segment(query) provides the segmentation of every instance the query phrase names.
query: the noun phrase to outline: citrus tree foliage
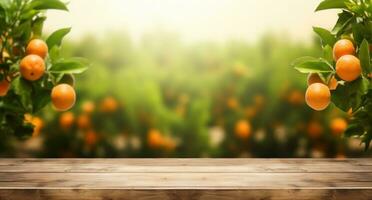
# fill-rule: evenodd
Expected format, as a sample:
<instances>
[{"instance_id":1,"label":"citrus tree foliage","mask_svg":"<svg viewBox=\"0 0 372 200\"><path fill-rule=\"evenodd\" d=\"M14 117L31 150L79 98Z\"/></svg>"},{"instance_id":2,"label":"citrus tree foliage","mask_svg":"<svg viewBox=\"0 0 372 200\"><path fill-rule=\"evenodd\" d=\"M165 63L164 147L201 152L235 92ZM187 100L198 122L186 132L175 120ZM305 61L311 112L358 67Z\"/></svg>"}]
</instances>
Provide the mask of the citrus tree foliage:
<instances>
[{"instance_id":1,"label":"citrus tree foliage","mask_svg":"<svg viewBox=\"0 0 372 200\"><path fill-rule=\"evenodd\" d=\"M38 112L51 101L51 92L53 87L65 81L73 85L73 74L80 73L86 69L85 61L80 58L60 58L60 46L63 38L70 30L70 28L61 29L56 31L47 37L46 42L48 51L48 55L44 58L45 68L41 76L38 80L27 80L20 71L21 60L27 55L26 49L29 42L34 39L42 39L43 24L46 19L46 11L52 9L68 11L66 4L58 0L0 0L0 32L1 36L0 41L0 81L4 84L3 93L0 97L0 134L14 134L20 138L25 138L33 132L33 126L25 120L25 114L32 114Z\"/></svg>"},{"instance_id":2,"label":"citrus tree foliage","mask_svg":"<svg viewBox=\"0 0 372 200\"><path fill-rule=\"evenodd\" d=\"M319 58L309 57L303 57L295 60L293 64L298 71L304 73L317 73L324 83L329 83L333 76L339 81L336 89L331 91L331 100L337 107L346 112L350 112L352 116L351 120L347 129L344 134L349 137L353 136L360 137L367 150L372 138L372 106L371 55L372 31L372 0L323 0L315 10L319 11L331 9L337 9L341 10L338 15L338 19L332 30L328 30L318 27L313 28L315 33L320 37L323 50L323 57ZM344 81L337 73L337 60L334 59L334 46L340 39L346 39L351 41L355 47L355 51L354 55L359 59L358 64L360 61L361 72L357 79L350 81Z\"/></svg>"}]
</instances>

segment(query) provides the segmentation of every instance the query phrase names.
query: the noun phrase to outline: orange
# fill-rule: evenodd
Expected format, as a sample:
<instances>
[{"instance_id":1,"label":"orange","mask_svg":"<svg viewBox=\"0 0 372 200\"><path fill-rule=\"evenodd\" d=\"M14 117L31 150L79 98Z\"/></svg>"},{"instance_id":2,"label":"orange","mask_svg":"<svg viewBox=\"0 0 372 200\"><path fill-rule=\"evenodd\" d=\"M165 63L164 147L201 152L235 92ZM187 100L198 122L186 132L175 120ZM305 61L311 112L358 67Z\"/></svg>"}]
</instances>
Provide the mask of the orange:
<instances>
[{"instance_id":1,"label":"orange","mask_svg":"<svg viewBox=\"0 0 372 200\"><path fill-rule=\"evenodd\" d=\"M250 123L246 120L239 120L235 125L235 135L240 138L244 139L248 138L251 133L251 127Z\"/></svg>"},{"instance_id":2,"label":"orange","mask_svg":"<svg viewBox=\"0 0 372 200\"><path fill-rule=\"evenodd\" d=\"M236 98L234 97L229 97L226 102L227 107L231 109L235 109L239 107L239 104Z\"/></svg>"},{"instance_id":3,"label":"orange","mask_svg":"<svg viewBox=\"0 0 372 200\"><path fill-rule=\"evenodd\" d=\"M323 110L329 106L331 98L331 94L329 88L325 85L321 83L314 83L307 88L305 96L306 103L313 109L318 111Z\"/></svg>"},{"instance_id":4,"label":"orange","mask_svg":"<svg viewBox=\"0 0 372 200\"><path fill-rule=\"evenodd\" d=\"M318 138L323 132L323 128L321 124L319 122L315 121L311 121L311 123L310 121L307 127L307 131L308 135L312 138Z\"/></svg>"},{"instance_id":5,"label":"orange","mask_svg":"<svg viewBox=\"0 0 372 200\"><path fill-rule=\"evenodd\" d=\"M90 146L95 145L97 143L98 139L98 135L95 131L91 130L90 130L86 132L85 131L84 139L85 143Z\"/></svg>"},{"instance_id":6,"label":"orange","mask_svg":"<svg viewBox=\"0 0 372 200\"><path fill-rule=\"evenodd\" d=\"M94 102L90 101L86 101L82 104L82 108L81 106L83 112L87 114L91 114L95 109L95 105Z\"/></svg>"},{"instance_id":7,"label":"orange","mask_svg":"<svg viewBox=\"0 0 372 200\"><path fill-rule=\"evenodd\" d=\"M81 129L86 129L90 127L91 126L91 122L90 117L86 114L81 114L83 115L79 115L77 119L77 126Z\"/></svg>"},{"instance_id":8,"label":"orange","mask_svg":"<svg viewBox=\"0 0 372 200\"><path fill-rule=\"evenodd\" d=\"M26 48L26 54L30 55L32 54L40 56L43 60L45 58L48 52L48 47L46 43L43 40L39 39L32 39L28 44Z\"/></svg>"},{"instance_id":9,"label":"orange","mask_svg":"<svg viewBox=\"0 0 372 200\"><path fill-rule=\"evenodd\" d=\"M343 133L346 129L348 125L345 119L341 118L336 118L331 121L330 126L331 130L334 135L339 135Z\"/></svg>"},{"instance_id":10,"label":"orange","mask_svg":"<svg viewBox=\"0 0 372 200\"><path fill-rule=\"evenodd\" d=\"M336 90L338 85L338 82L336 78L334 77L336 76L332 76L328 83L328 86L330 90Z\"/></svg>"},{"instance_id":11,"label":"orange","mask_svg":"<svg viewBox=\"0 0 372 200\"><path fill-rule=\"evenodd\" d=\"M309 86L314 83L324 83L323 81L317 73L311 73L308 75L307 82L308 86Z\"/></svg>"},{"instance_id":12,"label":"orange","mask_svg":"<svg viewBox=\"0 0 372 200\"><path fill-rule=\"evenodd\" d=\"M106 99L105 97L101 103L100 108L102 112L108 113L115 112L117 110L118 106L118 104L116 100L112 97L106 97Z\"/></svg>"},{"instance_id":13,"label":"orange","mask_svg":"<svg viewBox=\"0 0 372 200\"><path fill-rule=\"evenodd\" d=\"M155 129L151 129L151 131L150 129L147 135L147 142L149 146L149 147L154 148L158 148L162 146L163 144L163 137L161 133L159 133L161 132Z\"/></svg>"},{"instance_id":14,"label":"orange","mask_svg":"<svg viewBox=\"0 0 372 200\"><path fill-rule=\"evenodd\" d=\"M73 113L71 112L66 112L64 113L60 116L59 121L60 127L66 130L71 128L74 122L75 117Z\"/></svg>"},{"instance_id":15,"label":"orange","mask_svg":"<svg viewBox=\"0 0 372 200\"><path fill-rule=\"evenodd\" d=\"M2 97L6 96L7 93L10 87L10 83L4 78L1 82L0 80L0 97Z\"/></svg>"},{"instance_id":16,"label":"orange","mask_svg":"<svg viewBox=\"0 0 372 200\"><path fill-rule=\"evenodd\" d=\"M352 55L345 55L338 59L338 60L336 63L336 72L339 77L345 81L351 81L355 80L360 76L362 71L360 63L360 60L356 57Z\"/></svg>"},{"instance_id":17,"label":"orange","mask_svg":"<svg viewBox=\"0 0 372 200\"><path fill-rule=\"evenodd\" d=\"M38 117L35 117L29 114L25 114L24 117L24 121L28 123L30 123L34 126L34 130L32 134L33 138L34 137L38 136L41 132L42 129L44 125L44 123L42 119Z\"/></svg>"},{"instance_id":18,"label":"orange","mask_svg":"<svg viewBox=\"0 0 372 200\"><path fill-rule=\"evenodd\" d=\"M24 78L27 80L34 81L40 79L43 75L45 71L45 65L44 61L40 56L36 55L28 55L21 60L20 65L20 72L23 78Z\"/></svg>"},{"instance_id":19,"label":"orange","mask_svg":"<svg viewBox=\"0 0 372 200\"><path fill-rule=\"evenodd\" d=\"M76 98L76 94L74 88L67 84L59 84L52 89L51 96L52 102L55 109L59 111L65 111L69 109L75 104Z\"/></svg>"},{"instance_id":20,"label":"orange","mask_svg":"<svg viewBox=\"0 0 372 200\"><path fill-rule=\"evenodd\" d=\"M299 105L303 103L304 101L303 93L301 93L301 92L297 90L294 90L290 92L288 96L288 102L293 105Z\"/></svg>"},{"instance_id":21,"label":"orange","mask_svg":"<svg viewBox=\"0 0 372 200\"><path fill-rule=\"evenodd\" d=\"M340 58L345 55L354 55L355 53L355 49L353 44L350 40L346 39L342 39L338 41L337 41L334 46L333 49L333 57L336 62L339 58Z\"/></svg>"}]
</instances>

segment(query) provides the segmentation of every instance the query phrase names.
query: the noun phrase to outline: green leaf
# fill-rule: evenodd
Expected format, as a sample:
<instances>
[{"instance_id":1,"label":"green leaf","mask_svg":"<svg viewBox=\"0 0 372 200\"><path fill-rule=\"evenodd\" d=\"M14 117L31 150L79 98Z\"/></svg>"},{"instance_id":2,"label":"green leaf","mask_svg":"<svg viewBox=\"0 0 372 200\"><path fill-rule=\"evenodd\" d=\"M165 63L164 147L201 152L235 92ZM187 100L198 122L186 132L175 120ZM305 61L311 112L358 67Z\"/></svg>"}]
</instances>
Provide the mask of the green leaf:
<instances>
[{"instance_id":1,"label":"green leaf","mask_svg":"<svg viewBox=\"0 0 372 200\"><path fill-rule=\"evenodd\" d=\"M37 92L33 94L33 112L35 113L39 111L47 105L51 100L50 93L52 91L45 89L39 89L35 91Z\"/></svg>"},{"instance_id":2,"label":"green leaf","mask_svg":"<svg viewBox=\"0 0 372 200\"><path fill-rule=\"evenodd\" d=\"M352 13L345 11L341 12L343 13L338 14L339 17L337 22L333 29L332 28L332 33L336 34L338 36L342 35L345 31L345 30L349 25L354 18Z\"/></svg>"},{"instance_id":3,"label":"green leaf","mask_svg":"<svg viewBox=\"0 0 372 200\"><path fill-rule=\"evenodd\" d=\"M325 10L330 9L338 9L347 8L346 3L345 5L345 0L325 0L321 2L318 6L315 11Z\"/></svg>"},{"instance_id":4,"label":"green leaf","mask_svg":"<svg viewBox=\"0 0 372 200\"><path fill-rule=\"evenodd\" d=\"M71 31L71 28L64 28L56 31L49 36L46 41L47 44L49 49L51 49L55 46L60 46L63 38Z\"/></svg>"},{"instance_id":5,"label":"green leaf","mask_svg":"<svg viewBox=\"0 0 372 200\"><path fill-rule=\"evenodd\" d=\"M367 94L369 85L369 80L362 77L361 77L356 80L352 82L348 82L343 85L339 85L336 90L332 92L332 101L337 107L346 112L351 108L356 111L361 105L363 96Z\"/></svg>"},{"instance_id":6,"label":"green leaf","mask_svg":"<svg viewBox=\"0 0 372 200\"><path fill-rule=\"evenodd\" d=\"M360 47L359 48L359 57L360 61L364 74L369 74L371 71L370 58L369 45L368 41L364 39Z\"/></svg>"},{"instance_id":7,"label":"green leaf","mask_svg":"<svg viewBox=\"0 0 372 200\"><path fill-rule=\"evenodd\" d=\"M336 41L337 41L335 36L329 31L325 29L318 27L313 27L313 31L318 34L318 35L321 39L322 45L324 46L328 45L332 47L333 47Z\"/></svg>"},{"instance_id":8,"label":"green leaf","mask_svg":"<svg viewBox=\"0 0 372 200\"><path fill-rule=\"evenodd\" d=\"M320 58L307 57L303 57L295 60L292 64L292 67L293 65L295 69L302 73L316 73L333 72L334 70L330 64L324 59Z\"/></svg>"},{"instance_id":9,"label":"green leaf","mask_svg":"<svg viewBox=\"0 0 372 200\"><path fill-rule=\"evenodd\" d=\"M52 9L63 10L68 11L68 9L64 3L58 0L34 0L29 4L29 8L37 10L43 10Z\"/></svg>"},{"instance_id":10,"label":"green leaf","mask_svg":"<svg viewBox=\"0 0 372 200\"><path fill-rule=\"evenodd\" d=\"M333 63L334 59L333 58L333 48L331 46L327 45L323 48L323 55L324 59L328 61L329 63Z\"/></svg>"},{"instance_id":11,"label":"green leaf","mask_svg":"<svg viewBox=\"0 0 372 200\"><path fill-rule=\"evenodd\" d=\"M58 61L52 65L52 66L49 71L49 72L54 73L63 73L78 74L83 72L87 69L88 61L82 58L68 58L70 59L65 59Z\"/></svg>"},{"instance_id":12,"label":"green leaf","mask_svg":"<svg viewBox=\"0 0 372 200\"><path fill-rule=\"evenodd\" d=\"M13 79L12 86L14 87L14 91L20 98L21 103L24 108L27 112L31 112L32 111L32 107L31 96L32 88L31 84L22 78L18 77L14 80Z\"/></svg>"},{"instance_id":13,"label":"green leaf","mask_svg":"<svg viewBox=\"0 0 372 200\"><path fill-rule=\"evenodd\" d=\"M46 19L46 17L42 16L44 17L40 17L36 18L32 24L32 31L35 36L40 37L41 37L42 33L43 26L44 22Z\"/></svg>"},{"instance_id":14,"label":"green leaf","mask_svg":"<svg viewBox=\"0 0 372 200\"><path fill-rule=\"evenodd\" d=\"M364 134L364 130L363 126L359 123L354 123L356 124L350 124L344 133L345 136L348 137L356 136L360 136Z\"/></svg>"}]
</instances>

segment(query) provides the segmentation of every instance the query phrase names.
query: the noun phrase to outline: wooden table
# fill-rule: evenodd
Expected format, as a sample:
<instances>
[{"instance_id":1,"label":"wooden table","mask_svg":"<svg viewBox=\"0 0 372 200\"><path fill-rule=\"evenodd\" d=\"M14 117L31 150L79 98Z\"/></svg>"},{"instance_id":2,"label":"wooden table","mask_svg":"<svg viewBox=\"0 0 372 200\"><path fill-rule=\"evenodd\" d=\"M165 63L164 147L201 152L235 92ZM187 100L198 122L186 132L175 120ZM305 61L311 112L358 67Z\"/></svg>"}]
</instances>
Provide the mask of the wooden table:
<instances>
[{"instance_id":1,"label":"wooden table","mask_svg":"<svg viewBox=\"0 0 372 200\"><path fill-rule=\"evenodd\" d=\"M251 199L255 200L286 199L343 199L347 200L366 199L372 199L372 159L348 159L344 160L324 159L0 159L0 200L79 199L113 200L122 199L175 199L212 199Z\"/></svg>"}]
</instances>

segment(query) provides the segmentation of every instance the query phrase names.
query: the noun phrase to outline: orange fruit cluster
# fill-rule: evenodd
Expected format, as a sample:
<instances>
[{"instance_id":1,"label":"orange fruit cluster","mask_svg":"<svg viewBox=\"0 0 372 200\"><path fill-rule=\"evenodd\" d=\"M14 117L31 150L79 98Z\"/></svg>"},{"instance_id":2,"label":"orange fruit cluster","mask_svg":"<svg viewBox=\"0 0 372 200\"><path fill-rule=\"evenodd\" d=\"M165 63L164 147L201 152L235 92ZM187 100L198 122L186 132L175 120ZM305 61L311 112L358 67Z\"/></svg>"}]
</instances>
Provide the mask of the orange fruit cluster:
<instances>
[{"instance_id":1,"label":"orange fruit cluster","mask_svg":"<svg viewBox=\"0 0 372 200\"><path fill-rule=\"evenodd\" d=\"M362 71L359 59L355 56L355 48L353 44L350 40L346 39L341 39L334 44L333 51L333 57L336 62L336 73L338 77L347 82L353 81L360 77ZM306 103L313 109L318 111L326 109L330 103L331 99L331 95L330 90L335 90L338 85L338 80L333 75L326 84L319 75L320 74L312 73L308 77L307 82L309 87L306 92L305 97Z\"/></svg>"}]
</instances>

